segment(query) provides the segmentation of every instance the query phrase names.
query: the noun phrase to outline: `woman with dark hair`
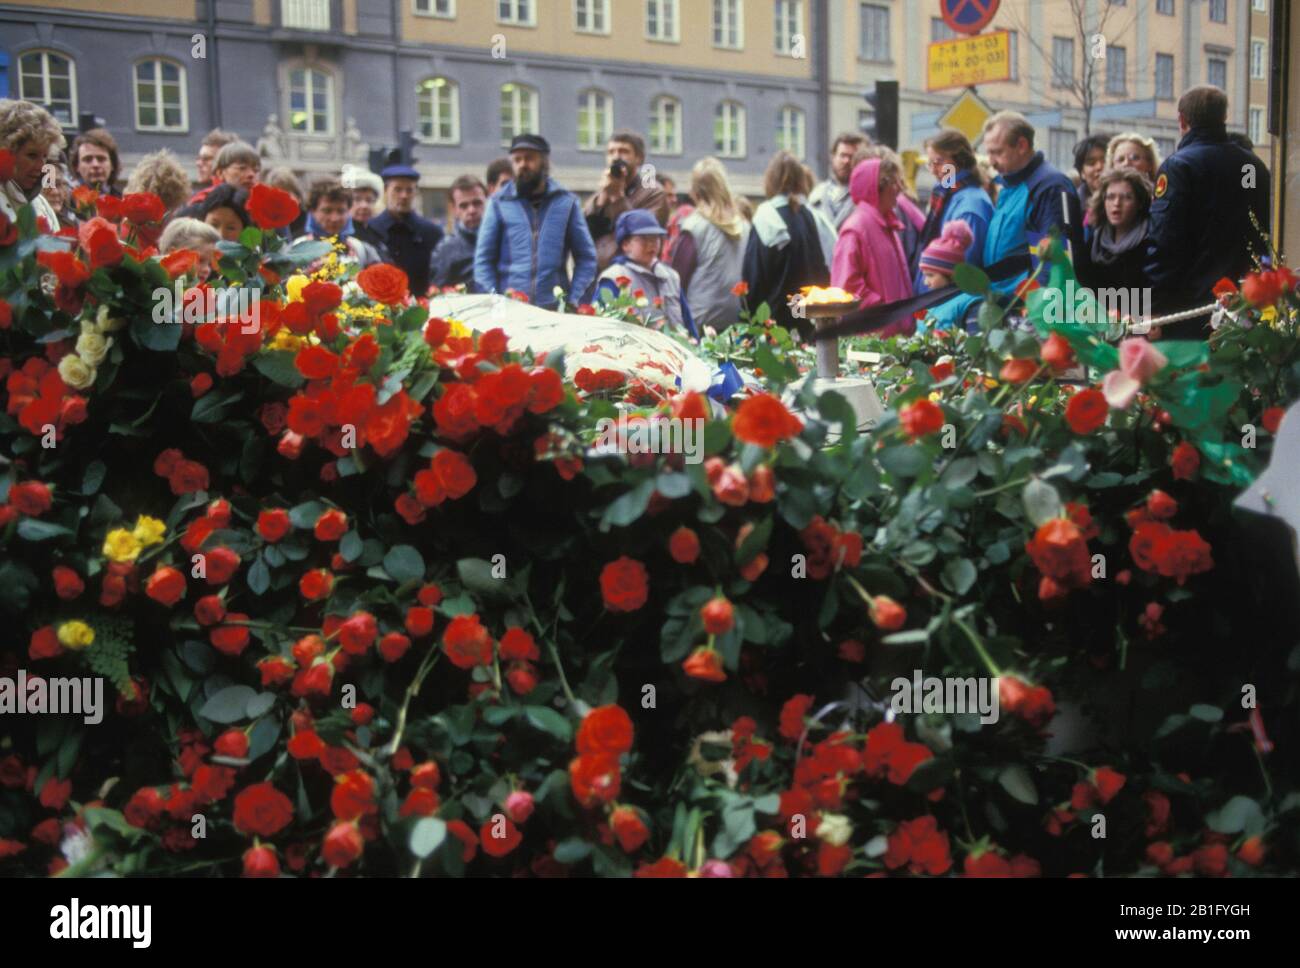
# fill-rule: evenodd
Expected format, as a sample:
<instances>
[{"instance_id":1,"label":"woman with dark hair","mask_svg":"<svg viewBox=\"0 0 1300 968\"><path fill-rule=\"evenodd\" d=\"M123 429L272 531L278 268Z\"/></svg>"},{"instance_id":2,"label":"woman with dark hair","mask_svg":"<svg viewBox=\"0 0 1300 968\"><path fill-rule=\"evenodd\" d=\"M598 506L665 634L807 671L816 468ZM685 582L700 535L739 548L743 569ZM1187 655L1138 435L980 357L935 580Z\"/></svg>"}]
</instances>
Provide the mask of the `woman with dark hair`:
<instances>
[{"instance_id":1,"label":"woman with dark hair","mask_svg":"<svg viewBox=\"0 0 1300 968\"><path fill-rule=\"evenodd\" d=\"M797 327L804 338L811 338L814 327L806 320L794 320L787 298L805 286L826 286L829 280L829 267L835 247L835 230L806 204L805 197L810 189L810 179L802 164L789 152L782 150L774 155L765 173L765 200L755 212L742 266L743 281L748 285L748 306L755 307L767 301L774 321L787 328Z\"/></svg>"},{"instance_id":2,"label":"woman with dark hair","mask_svg":"<svg viewBox=\"0 0 1300 968\"><path fill-rule=\"evenodd\" d=\"M1099 180L1097 191L1092 194L1090 209L1094 230L1090 241L1074 259L1080 282L1092 289L1141 289L1146 283L1144 268L1149 217L1153 194L1152 184L1143 173L1133 168L1120 168L1106 171Z\"/></svg>"},{"instance_id":3,"label":"woman with dark hair","mask_svg":"<svg viewBox=\"0 0 1300 968\"><path fill-rule=\"evenodd\" d=\"M911 266L914 287L917 292L926 291L919 266L920 255L929 244L940 236L945 225L954 220L964 221L970 229L972 240L963 260L975 266L982 266L984 241L993 210L974 152L967 137L956 129L945 129L924 142L929 168L937 183L930 196L929 208Z\"/></svg>"},{"instance_id":4,"label":"woman with dark hair","mask_svg":"<svg viewBox=\"0 0 1300 968\"><path fill-rule=\"evenodd\" d=\"M237 242L241 232L253 223L246 209L249 194L246 190L224 183L211 189L201 203L182 210L178 215L197 219L218 230L224 241Z\"/></svg>"},{"instance_id":5,"label":"woman with dark hair","mask_svg":"<svg viewBox=\"0 0 1300 968\"><path fill-rule=\"evenodd\" d=\"M1074 150L1074 167L1079 177L1077 192L1081 206L1085 214L1084 221L1085 238L1089 237L1093 226L1090 211L1090 199L1097 190L1100 177L1106 167L1107 151L1109 140L1105 135L1093 134L1077 143Z\"/></svg>"}]
</instances>

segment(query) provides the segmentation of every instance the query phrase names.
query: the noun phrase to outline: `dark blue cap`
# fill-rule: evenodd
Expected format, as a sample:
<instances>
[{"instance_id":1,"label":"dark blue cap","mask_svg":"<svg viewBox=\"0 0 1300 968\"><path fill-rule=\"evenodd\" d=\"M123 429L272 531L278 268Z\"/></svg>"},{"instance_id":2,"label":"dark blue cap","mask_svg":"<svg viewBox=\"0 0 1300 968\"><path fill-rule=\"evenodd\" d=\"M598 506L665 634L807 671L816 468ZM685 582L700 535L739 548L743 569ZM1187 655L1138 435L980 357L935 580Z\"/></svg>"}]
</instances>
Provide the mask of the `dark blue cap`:
<instances>
[{"instance_id":1,"label":"dark blue cap","mask_svg":"<svg viewBox=\"0 0 1300 968\"><path fill-rule=\"evenodd\" d=\"M650 235L665 236L669 233L661 226L652 212L642 209L632 209L621 214L616 221L615 230L615 236L616 244L620 245L629 237L639 235Z\"/></svg>"},{"instance_id":2,"label":"dark blue cap","mask_svg":"<svg viewBox=\"0 0 1300 968\"><path fill-rule=\"evenodd\" d=\"M512 139L509 150L511 152L518 150L533 150L549 155L551 150L549 144L545 138L536 134L519 134Z\"/></svg>"},{"instance_id":3,"label":"dark blue cap","mask_svg":"<svg viewBox=\"0 0 1300 968\"><path fill-rule=\"evenodd\" d=\"M380 173L382 178L386 180L390 178L408 178L418 180L420 175L417 170L409 165L399 164L394 164L386 167Z\"/></svg>"}]
</instances>

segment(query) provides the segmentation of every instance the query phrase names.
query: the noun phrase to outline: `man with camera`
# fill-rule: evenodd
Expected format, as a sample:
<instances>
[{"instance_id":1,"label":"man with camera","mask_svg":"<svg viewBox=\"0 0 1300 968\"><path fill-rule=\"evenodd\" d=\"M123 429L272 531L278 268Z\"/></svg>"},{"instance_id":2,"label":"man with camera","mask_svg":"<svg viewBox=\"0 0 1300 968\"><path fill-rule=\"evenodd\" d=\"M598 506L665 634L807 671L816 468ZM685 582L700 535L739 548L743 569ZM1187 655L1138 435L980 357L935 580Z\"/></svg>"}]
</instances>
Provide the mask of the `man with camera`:
<instances>
[{"instance_id":1,"label":"man with camera","mask_svg":"<svg viewBox=\"0 0 1300 968\"><path fill-rule=\"evenodd\" d=\"M670 213L670 201L651 169L642 170L645 159L645 142L639 135L629 130L621 130L614 133L607 144L606 159L608 165L598 189L585 203L584 212L589 230L596 243L598 271L604 271L618 253L614 232L615 223L620 215L629 210L642 209L650 211L661 225L666 226Z\"/></svg>"}]
</instances>

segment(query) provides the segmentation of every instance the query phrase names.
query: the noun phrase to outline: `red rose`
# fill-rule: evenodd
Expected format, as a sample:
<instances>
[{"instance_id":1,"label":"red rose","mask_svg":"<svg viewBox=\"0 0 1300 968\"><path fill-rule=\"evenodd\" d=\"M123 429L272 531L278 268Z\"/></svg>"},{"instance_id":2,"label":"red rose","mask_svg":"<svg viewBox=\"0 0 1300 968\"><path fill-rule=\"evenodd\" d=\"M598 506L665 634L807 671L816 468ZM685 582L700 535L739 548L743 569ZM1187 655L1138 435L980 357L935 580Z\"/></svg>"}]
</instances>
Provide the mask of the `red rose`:
<instances>
[{"instance_id":1,"label":"red rose","mask_svg":"<svg viewBox=\"0 0 1300 968\"><path fill-rule=\"evenodd\" d=\"M70 797L72 785L70 780L61 780L52 776L44 784L41 789L38 798L42 806L57 812L62 810Z\"/></svg>"},{"instance_id":2,"label":"red rose","mask_svg":"<svg viewBox=\"0 0 1300 968\"><path fill-rule=\"evenodd\" d=\"M19 513L31 517L39 516L50 509L52 505L52 494L50 488L45 483L34 481L28 481L11 486L9 493L9 502Z\"/></svg>"},{"instance_id":3,"label":"red rose","mask_svg":"<svg viewBox=\"0 0 1300 968\"><path fill-rule=\"evenodd\" d=\"M218 736L213 745L215 754L230 758L241 759L247 756L249 748L248 734L243 730L232 728Z\"/></svg>"},{"instance_id":4,"label":"red rose","mask_svg":"<svg viewBox=\"0 0 1300 968\"><path fill-rule=\"evenodd\" d=\"M81 248L85 251L88 265L91 271L104 266L115 265L123 260L124 252L116 228L104 218L98 216L81 224L78 229L78 238Z\"/></svg>"},{"instance_id":5,"label":"red rose","mask_svg":"<svg viewBox=\"0 0 1300 968\"><path fill-rule=\"evenodd\" d=\"M814 696L806 694L796 694L786 701L781 710L779 718L779 732L782 737L796 742L803 733L805 718L814 701Z\"/></svg>"},{"instance_id":6,"label":"red rose","mask_svg":"<svg viewBox=\"0 0 1300 968\"><path fill-rule=\"evenodd\" d=\"M353 770L335 778L336 782L330 797L331 809L338 820L355 820L366 814L375 812L378 808L374 801L374 783L372 778L362 770Z\"/></svg>"},{"instance_id":7,"label":"red rose","mask_svg":"<svg viewBox=\"0 0 1300 968\"><path fill-rule=\"evenodd\" d=\"M626 711L617 705L611 704L595 708L585 716L579 728L575 741L578 752L584 756L604 753L616 755L630 751L633 740L633 725Z\"/></svg>"},{"instance_id":8,"label":"red rose","mask_svg":"<svg viewBox=\"0 0 1300 968\"><path fill-rule=\"evenodd\" d=\"M1094 388L1090 388L1072 395L1066 408L1065 415L1066 422L1074 433L1082 435L1090 434L1105 424L1109 410L1109 406L1102 392Z\"/></svg>"},{"instance_id":9,"label":"red rose","mask_svg":"<svg viewBox=\"0 0 1300 968\"><path fill-rule=\"evenodd\" d=\"M1285 410L1280 407L1269 407L1264 410L1261 415L1261 425L1265 431L1271 434L1276 434L1283 418L1285 414Z\"/></svg>"},{"instance_id":10,"label":"red rose","mask_svg":"<svg viewBox=\"0 0 1300 968\"><path fill-rule=\"evenodd\" d=\"M726 680L726 675L722 665L722 658L719 652L706 646L700 646L694 650L682 664L683 669L687 676L709 682L721 682Z\"/></svg>"},{"instance_id":11,"label":"red rose","mask_svg":"<svg viewBox=\"0 0 1300 968\"><path fill-rule=\"evenodd\" d=\"M55 587L56 595L63 600L71 600L80 596L84 590L84 583L77 572L70 568L61 565L55 567L52 572L52 576Z\"/></svg>"},{"instance_id":12,"label":"red rose","mask_svg":"<svg viewBox=\"0 0 1300 968\"><path fill-rule=\"evenodd\" d=\"M184 575L175 568L167 566L159 566L147 580L145 590L148 597L166 606L173 606L184 596L186 589L186 581Z\"/></svg>"},{"instance_id":13,"label":"red rose","mask_svg":"<svg viewBox=\"0 0 1300 968\"><path fill-rule=\"evenodd\" d=\"M336 541L346 533L348 526L347 514L337 509L329 509L320 515L314 524L314 534L317 539L324 542Z\"/></svg>"},{"instance_id":14,"label":"red rose","mask_svg":"<svg viewBox=\"0 0 1300 968\"><path fill-rule=\"evenodd\" d=\"M1147 512L1155 519L1166 520L1175 516L1178 510L1178 505L1175 499L1163 491L1156 489L1149 494L1146 505Z\"/></svg>"},{"instance_id":15,"label":"red rose","mask_svg":"<svg viewBox=\"0 0 1300 968\"><path fill-rule=\"evenodd\" d=\"M288 511L281 508L263 510L259 514L256 525L259 535L268 542L275 543L284 538L292 528L292 523Z\"/></svg>"},{"instance_id":16,"label":"red rose","mask_svg":"<svg viewBox=\"0 0 1300 968\"><path fill-rule=\"evenodd\" d=\"M411 640L406 636L396 632L390 632L381 638L378 645L378 650L382 658L388 662L397 662L408 651L411 645Z\"/></svg>"},{"instance_id":17,"label":"red rose","mask_svg":"<svg viewBox=\"0 0 1300 968\"><path fill-rule=\"evenodd\" d=\"M1033 539L1026 543L1026 550L1036 566L1043 575L1060 583L1067 583L1074 587L1084 587L1091 581L1091 561L1083 534L1076 523L1065 518L1055 518L1038 527Z\"/></svg>"},{"instance_id":18,"label":"red rose","mask_svg":"<svg viewBox=\"0 0 1300 968\"><path fill-rule=\"evenodd\" d=\"M571 761L569 769L571 788L577 801L586 808L613 801L618 795L621 784L621 773L616 756L603 753L582 755Z\"/></svg>"},{"instance_id":19,"label":"red rose","mask_svg":"<svg viewBox=\"0 0 1300 968\"><path fill-rule=\"evenodd\" d=\"M281 872L278 859L273 848L263 843L248 849L242 857L243 867L243 876L247 878L278 878Z\"/></svg>"},{"instance_id":20,"label":"red rose","mask_svg":"<svg viewBox=\"0 0 1300 968\"><path fill-rule=\"evenodd\" d=\"M1054 369L1060 371L1068 368L1075 364L1075 356L1072 348L1068 340L1058 333L1052 333L1042 345L1040 354L1043 361Z\"/></svg>"},{"instance_id":21,"label":"red rose","mask_svg":"<svg viewBox=\"0 0 1300 968\"><path fill-rule=\"evenodd\" d=\"M333 583L333 575L325 569L315 569L304 573L299 582L299 590L303 597L310 601L318 601L327 597L330 593Z\"/></svg>"},{"instance_id":22,"label":"red rose","mask_svg":"<svg viewBox=\"0 0 1300 968\"><path fill-rule=\"evenodd\" d=\"M536 669L530 662L524 661L510 662L506 674L506 678L513 691L519 695L527 695L536 687L538 680Z\"/></svg>"},{"instance_id":23,"label":"red rose","mask_svg":"<svg viewBox=\"0 0 1300 968\"><path fill-rule=\"evenodd\" d=\"M938 405L926 398L922 398L909 403L900 409L898 415L900 425L909 436L914 439L941 431L945 422L943 411Z\"/></svg>"},{"instance_id":24,"label":"red rose","mask_svg":"<svg viewBox=\"0 0 1300 968\"><path fill-rule=\"evenodd\" d=\"M780 441L797 436L803 429L803 423L788 411L777 397L764 393L745 398L738 407L732 423L733 434L741 441L763 447L770 448Z\"/></svg>"},{"instance_id":25,"label":"red rose","mask_svg":"<svg viewBox=\"0 0 1300 968\"><path fill-rule=\"evenodd\" d=\"M464 496L476 485L477 477L473 466L463 453L450 449L442 449L433 456L431 468L448 497L454 500Z\"/></svg>"},{"instance_id":26,"label":"red rose","mask_svg":"<svg viewBox=\"0 0 1300 968\"><path fill-rule=\"evenodd\" d=\"M319 345L304 345L294 357L294 366L301 375L309 380L323 380L332 378L339 370L340 362L338 355Z\"/></svg>"},{"instance_id":27,"label":"red rose","mask_svg":"<svg viewBox=\"0 0 1300 968\"><path fill-rule=\"evenodd\" d=\"M932 379L936 383L944 381L954 374L955 370L954 363L950 360L946 360L937 363L929 367L929 372Z\"/></svg>"},{"instance_id":28,"label":"red rose","mask_svg":"<svg viewBox=\"0 0 1300 968\"><path fill-rule=\"evenodd\" d=\"M322 844L321 853L327 864L334 868L346 868L360 858L364 849L364 840L355 822L338 821L330 828Z\"/></svg>"},{"instance_id":29,"label":"red rose","mask_svg":"<svg viewBox=\"0 0 1300 968\"><path fill-rule=\"evenodd\" d=\"M674 531L669 540L669 552L674 561L680 564L693 564L697 559L700 552L700 542L695 532L690 528L683 526Z\"/></svg>"},{"instance_id":30,"label":"red rose","mask_svg":"<svg viewBox=\"0 0 1300 968\"><path fill-rule=\"evenodd\" d=\"M121 208L123 217L136 224L140 225L162 221L166 214L166 208L159 196L150 192L124 194L121 200Z\"/></svg>"},{"instance_id":31,"label":"red rose","mask_svg":"<svg viewBox=\"0 0 1300 968\"><path fill-rule=\"evenodd\" d=\"M291 800L267 781L247 787L235 796L233 822L236 828L244 834L269 838L274 836L290 824L294 814Z\"/></svg>"},{"instance_id":32,"label":"red rose","mask_svg":"<svg viewBox=\"0 0 1300 968\"><path fill-rule=\"evenodd\" d=\"M563 403L565 396L563 381L559 373L548 367L540 367L531 371L530 399L527 408L531 412L537 414L546 413Z\"/></svg>"},{"instance_id":33,"label":"red rose","mask_svg":"<svg viewBox=\"0 0 1300 968\"><path fill-rule=\"evenodd\" d=\"M169 486L174 495L179 496L190 493L207 490L209 485L209 477L207 468L203 464L183 458L177 462L168 476Z\"/></svg>"},{"instance_id":34,"label":"red rose","mask_svg":"<svg viewBox=\"0 0 1300 968\"><path fill-rule=\"evenodd\" d=\"M527 791L515 790L507 796L504 805L505 811L510 820L517 824L525 823L532 814L535 808L535 801L533 795Z\"/></svg>"},{"instance_id":35,"label":"red rose","mask_svg":"<svg viewBox=\"0 0 1300 968\"><path fill-rule=\"evenodd\" d=\"M1200 462L1200 456L1195 446L1183 440L1176 446L1172 453L1170 462L1174 478L1178 480L1190 480L1195 476Z\"/></svg>"},{"instance_id":36,"label":"red rose","mask_svg":"<svg viewBox=\"0 0 1300 968\"><path fill-rule=\"evenodd\" d=\"M450 661L460 669L469 669L476 665L489 665L492 661L493 642L487 631L482 625L476 614L458 616L452 619L442 636L442 645Z\"/></svg>"},{"instance_id":37,"label":"red rose","mask_svg":"<svg viewBox=\"0 0 1300 968\"><path fill-rule=\"evenodd\" d=\"M204 553L206 576L206 581L212 586L227 584L233 577L238 569L241 562L240 556L228 547L220 546Z\"/></svg>"},{"instance_id":38,"label":"red rose","mask_svg":"<svg viewBox=\"0 0 1300 968\"><path fill-rule=\"evenodd\" d=\"M368 266L358 274L356 281L365 294L377 302L387 305L395 305L405 302L409 294L409 280L404 271L392 265L382 263Z\"/></svg>"},{"instance_id":39,"label":"red rose","mask_svg":"<svg viewBox=\"0 0 1300 968\"><path fill-rule=\"evenodd\" d=\"M215 625L226 616L226 608L224 602L219 595L207 595L199 599L194 605L194 614L197 622L204 627Z\"/></svg>"},{"instance_id":40,"label":"red rose","mask_svg":"<svg viewBox=\"0 0 1300 968\"><path fill-rule=\"evenodd\" d=\"M338 640L343 651L355 655L363 655L375 641L378 635L378 626L374 615L361 610L352 615L338 627Z\"/></svg>"},{"instance_id":41,"label":"red rose","mask_svg":"<svg viewBox=\"0 0 1300 968\"><path fill-rule=\"evenodd\" d=\"M523 660L537 661L540 657L540 652L532 635L522 628L512 627L506 630L499 643L498 650L501 658L506 661Z\"/></svg>"},{"instance_id":42,"label":"red rose","mask_svg":"<svg viewBox=\"0 0 1300 968\"><path fill-rule=\"evenodd\" d=\"M513 851L522 841L522 835L516 826L508 817L491 818L483 824L479 832L479 841L485 853L494 857L501 857Z\"/></svg>"},{"instance_id":43,"label":"red rose","mask_svg":"<svg viewBox=\"0 0 1300 968\"><path fill-rule=\"evenodd\" d=\"M1042 729L1055 713L1055 705L1050 691L1042 686L1030 686L1014 676L1004 675L999 677L999 705L1009 713L1022 719L1035 729Z\"/></svg>"},{"instance_id":44,"label":"red rose","mask_svg":"<svg viewBox=\"0 0 1300 968\"><path fill-rule=\"evenodd\" d=\"M705 632L711 635L720 635L730 631L734 626L734 610L730 602L724 597L716 597L705 604L701 610L701 616Z\"/></svg>"},{"instance_id":45,"label":"red rose","mask_svg":"<svg viewBox=\"0 0 1300 968\"><path fill-rule=\"evenodd\" d=\"M893 631L899 629L905 624L907 617L906 609L891 598L883 594L873 597L869 610L871 620L876 627L886 631Z\"/></svg>"},{"instance_id":46,"label":"red rose","mask_svg":"<svg viewBox=\"0 0 1300 968\"><path fill-rule=\"evenodd\" d=\"M272 230L287 227L295 221L300 213L300 207L296 199L289 193L258 181L252 188L245 207L249 215L258 227Z\"/></svg>"},{"instance_id":47,"label":"red rose","mask_svg":"<svg viewBox=\"0 0 1300 968\"><path fill-rule=\"evenodd\" d=\"M627 853L632 853L639 849L648 840L649 831L636 810L626 806L620 806L612 812L609 820L610 826L622 850Z\"/></svg>"},{"instance_id":48,"label":"red rose","mask_svg":"<svg viewBox=\"0 0 1300 968\"><path fill-rule=\"evenodd\" d=\"M230 656L239 656L248 645L250 640L250 630L246 625L224 624L212 629L209 634L211 644L217 651ZM239 613L229 613L226 617L230 620L244 622L248 620L248 615Z\"/></svg>"},{"instance_id":49,"label":"red rose","mask_svg":"<svg viewBox=\"0 0 1300 968\"><path fill-rule=\"evenodd\" d=\"M274 656L261 660L258 664L258 668L261 674L261 683L263 687L282 685L292 679L294 673L292 665L282 656Z\"/></svg>"},{"instance_id":50,"label":"red rose","mask_svg":"<svg viewBox=\"0 0 1300 968\"><path fill-rule=\"evenodd\" d=\"M405 620L405 629L411 636L420 637L427 635L432 631L435 619L433 609L425 606L413 606L407 609Z\"/></svg>"},{"instance_id":51,"label":"red rose","mask_svg":"<svg viewBox=\"0 0 1300 968\"><path fill-rule=\"evenodd\" d=\"M600 577L600 583L604 604L608 610L618 612L630 612L641 608L648 600L648 575L642 563L625 555L604 565Z\"/></svg>"},{"instance_id":52,"label":"red rose","mask_svg":"<svg viewBox=\"0 0 1300 968\"><path fill-rule=\"evenodd\" d=\"M1012 383L1021 383L1030 379L1038 369L1034 360L1027 358L1013 358L1006 361L1000 370L999 377L1002 381Z\"/></svg>"}]
</instances>

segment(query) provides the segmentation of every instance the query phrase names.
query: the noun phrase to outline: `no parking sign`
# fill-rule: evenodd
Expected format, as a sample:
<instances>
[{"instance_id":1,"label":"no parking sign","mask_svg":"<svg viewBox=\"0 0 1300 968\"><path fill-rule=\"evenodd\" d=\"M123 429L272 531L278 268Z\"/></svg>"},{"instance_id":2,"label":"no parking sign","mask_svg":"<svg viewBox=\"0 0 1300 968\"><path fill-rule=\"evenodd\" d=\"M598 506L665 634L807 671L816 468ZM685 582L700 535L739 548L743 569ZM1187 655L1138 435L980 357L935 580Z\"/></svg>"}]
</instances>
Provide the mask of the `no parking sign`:
<instances>
[{"instance_id":1,"label":"no parking sign","mask_svg":"<svg viewBox=\"0 0 1300 968\"><path fill-rule=\"evenodd\" d=\"M976 34L990 22L997 11L1001 0L940 0L940 10L943 21L953 30L964 34Z\"/></svg>"}]
</instances>

